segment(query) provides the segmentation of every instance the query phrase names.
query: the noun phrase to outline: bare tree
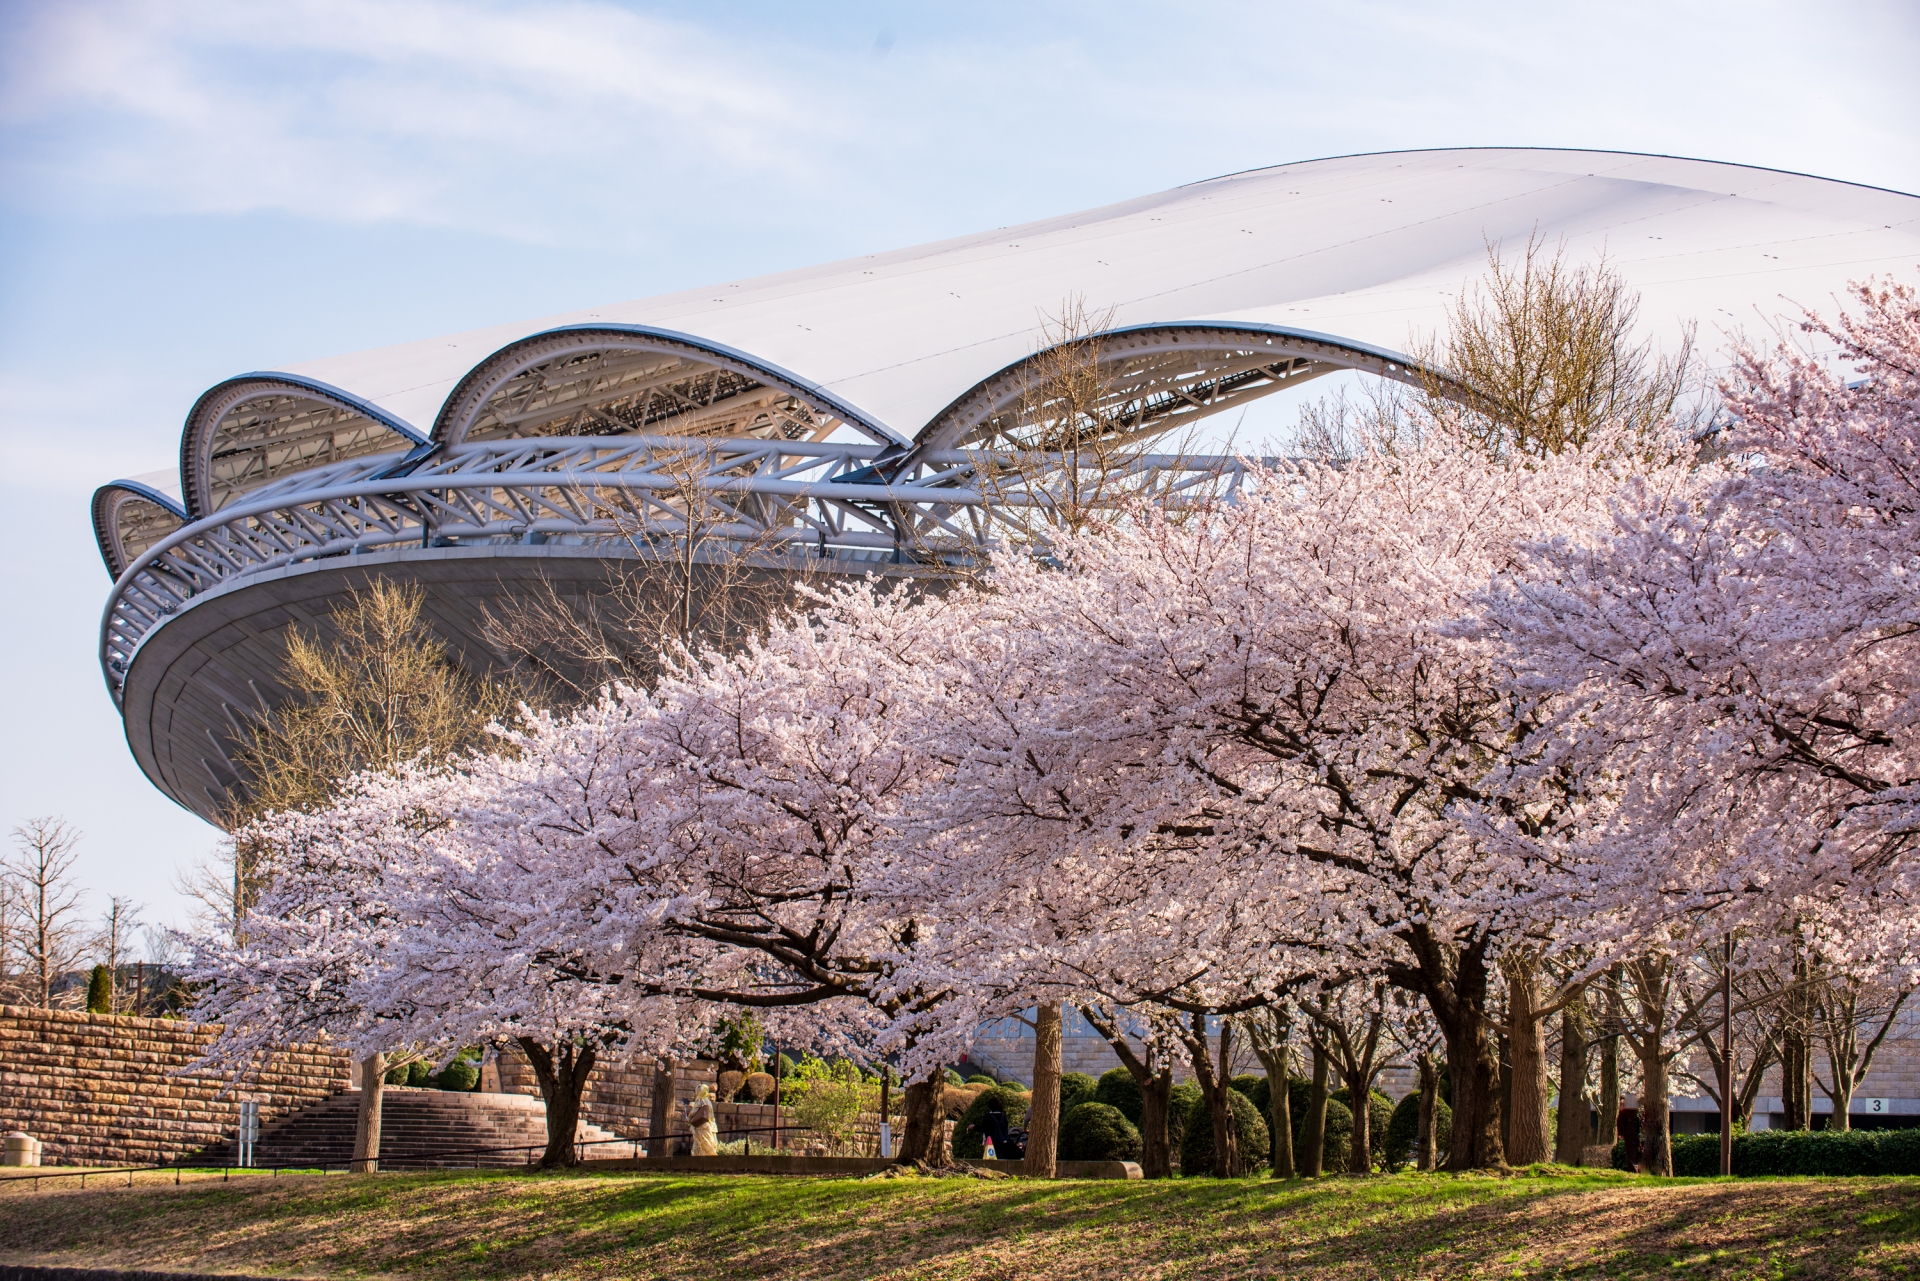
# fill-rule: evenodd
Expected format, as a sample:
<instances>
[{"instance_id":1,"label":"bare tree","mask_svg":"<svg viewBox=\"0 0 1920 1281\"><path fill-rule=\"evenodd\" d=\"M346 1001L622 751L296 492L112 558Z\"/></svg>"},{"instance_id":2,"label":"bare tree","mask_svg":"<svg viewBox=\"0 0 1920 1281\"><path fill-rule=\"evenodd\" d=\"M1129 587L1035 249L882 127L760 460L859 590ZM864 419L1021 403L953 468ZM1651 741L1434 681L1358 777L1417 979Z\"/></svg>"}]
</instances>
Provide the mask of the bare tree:
<instances>
[{"instance_id":1,"label":"bare tree","mask_svg":"<svg viewBox=\"0 0 1920 1281\"><path fill-rule=\"evenodd\" d=\"M85 950L85 938L80 918L82 891L74 879L79 833L58 817L39 817L13 829L14 850L5 861L4 870L17 912L17 933L28 999L42 1008L52 1008L54 980L77 966Z\"/></svg>"},{"instance_id":2,"label":"bare tree","mask_svg":"<svg viewBox=\"0 0 1920 1281\"><path fill-rule=\"evenodd\" d=\"M615 541L625 541L634 556L607 592L570 599L550 579L484 613L483 633L490 647L548 704L583 704L613 682L649 685L665 656L741 645L781 611L802 603L819 566L816 560L793 553L792 514L777 499L755 498L756 509L746 514L722 501L705 483L714 474L712 446L692 439L682 447L655 451L650 469L667 483L616 523Z\"/></svg>"},{"instance_id":3,"label":"bare tree","mask_svg":"<svg viewBox=\"0 0 1920 1281\"><path fill-rule=\"evenodd\" d=\"M252 816L276 810L312 808L331 800L342 780L359 770L390 767L421 757L444 759L465 749L492 745L486 726L509 710L514 702L510 688L468 675L422 621L423 590L378 579L331 612L332 641L294 630L289 637L281 678L293 696L281 706L261 708L236 756L247 777L247 795L229 816L236 827ZM271 870L272 852L253 843L243 826L235 840L183 884L212 914L229 907L228 928L238 929ZM377 1169L381 1086L388 1063L376 1052L361 1063L361 1106L353 1168Z\"/></svg>"},{"instance_id":4,"label":"bare tree","mask_svg":"<svg viewBox=\"0 0 1920 1281\"><path fill-rule=\"evenodd\" d=\"M1119 519L1151 500L1157 514L1173 520L1202 507L1210 486L1188 466L1190 441L1168 442L1167 426L1148 402L1119 384L1105 334L1113 326L1114 310L1092 311L1081 296L1070 296L1055 315L1042 314L1035 354L1021 368L1021 381L1012 409L988 422L985 438L976 443L975 485L989 500L998 540L1016 545L1043 546L1058 533L1076 533L1098 522ZM1186 489L1193 490L1195 503L1182 498Z\"/></svg>"},{"instance_id":5,"label":"bare tree","mask_svg":"<svg viewBox=\"0 0 1920 1281\"><path fill-rule=\"evenodd\" d=\"M1584 443L1597 427L1616 420L1630 424L1650 439L1671 416L1692 417L1681 403L1695 382L1692 328L1687 329L1675 352L1663 355L1650 340L1636 338L1640 298L1603 257L1582 265L1569 260L1564 245L1549 248L1535 235L1511 258L1494 242L1487 246L1487 273L1448 308L1443 335L1416 342L1412 352L1422 369L1421 395L1435 416L1457 411L1462 390L1467 394L1462 419L1490 453L1551 453Z\"/></svg>"},{"instance_id":6,"label":"bare tree","mask_svg":"<svg viewBox=\"0 0 1920 1281\"><path fill-rule=\"evenodd\" d=\"M92 949L99 963L105 966L110 986L110 1013L123 1013L130 1005L134 996L125 991L124 971L130 964L133 934L140 924L141 907L125 896L113 895L92 944Z\"/></svg>"}]
</instances>

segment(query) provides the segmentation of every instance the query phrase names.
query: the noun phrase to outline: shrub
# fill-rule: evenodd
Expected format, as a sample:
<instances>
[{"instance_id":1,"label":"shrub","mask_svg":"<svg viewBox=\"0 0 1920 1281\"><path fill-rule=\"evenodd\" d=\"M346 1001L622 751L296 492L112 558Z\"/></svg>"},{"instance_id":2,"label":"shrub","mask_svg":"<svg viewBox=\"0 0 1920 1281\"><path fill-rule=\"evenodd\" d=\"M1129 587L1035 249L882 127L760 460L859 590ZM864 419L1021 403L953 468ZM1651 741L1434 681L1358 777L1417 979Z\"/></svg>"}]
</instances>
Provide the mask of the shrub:
<instances>
[{"instance_id":1,"label":"shrub","mask_svg":"<svg viewBox=\"0 0 1920 1281\"><path fill-rule=\"evenodd\" d=\"M952 1154L959 1159L977 1159L983 1156L983 1136L972 1128L985 1118L990 1105L997 1101L1007 1116L1010 1128L1020 1128L1029 1108L1029 1095L1025 1092L997 1085L981 1090L972 1100L957 1121L952 1140Z\"/></svg>"},{"instance_id":2,"label":"shrub","mask_svg":"<svg viewBox=\"0 0 1920 1281\"><path fill-rule=\"evenodd\" d=\"M1171 1088L1168 1109L1169 1140L1172 1150L1176 1154L1182 1151L1188 1115L1202 1097L1198 1085L1192 1082L1179 1082Z\"/></svg>"},{"instance_id":3,"label":"shrub","mask_svg":"<svg viewBox=\"0 0 1920 1281\"><path fill-rule=\"evenodd\" d=\"M113 983L111 971L105 965L97 964L90 970L86 1001L86 1008L89 1013L112 1014Z\"/></svg>"},{"instance_id":4,"label":"shrub","mask_svg":"<svg viewBox=\"0 0 1920 1281\"><path fill-rule=\"evenodd\" d=\"M722 1102L729 1102L733 1100L746 1080L746 1074L736 1070L728 1070L719 1073L716 1079L716 1098Z\"/></svg>"},{"instance_id":5,"label":"shrub","mask_svg":"<svg viewBox=\"0 0 1920 1281\"><path fill-rule=\"evenodd\" d=\"M992 1077L982 1074L977 1074L966 1077L963 1083L969 1085L981 1085L990 1087L1001 1084Z\"/></svg>"},{"instance_id":6,"label":"shrub","mask_svg":"<svg viewBox=\"0 0 1920 1281\"><path fill-rule=\"evenodd\" d=\"M1345 1169L1350 1145L1352 1122L1351 1113L1345 1104L1330 1096L1327 1105L1325 1133L1322 1149L1322 1172L1337 1172ZM1296 1079L1290 1082L1289 1102L1296 1170L1304 1170L1306 1163L1306 1150L1303 1143L1311 1085L1308 1081Z\"/></svg>"},{"instance_id":7,"label":"shrub","mask_svg":"<svg viewBox=\"0 0 1920 1281\"><path fill-rule=\"evenodd\" d=\"M1136 1127L1114 1107L1093 1101L1078 1102L1062 1119L1058 1156L1064 1160L1104 1161L1111 1160L1139 1160L1143 1147L1142 1137Z\"/></svg>"},{"instance_id":8,"label":"shrub","mask_svg":"<svg viewBox=\"0 0 1920 1281\"><path fill-rule=\"evenodd\" d=\"M942 1088L941 1104L943 1115L948 1119L957 1120L984 1090L987 1087L971 1086L955 1086L949 1085Z\"/></svg>"},{"instance_id":9,"label":"shrub","mask_svg":"<svg viewBox=\"0 0 1920 1281\"><path fill-rule=\"evenodd\" d=\"M1137 1127L1141 1123L1143 1110L1141 1090L1126 1067L1115 1067L1102 1074L1093 1093L1092 1100L1115 1108Z\"/></svg>"},{"instance_id":10,"label":"shrub","mask_svg":"<svg viewBox=\"0 0 1920 1281\"><path fill-rule=\"evenodd\" d=\"M1420 1097L1416 1090L1402 1100L1393 1110L1386 1128L1382 1162L1389 1171L1397 1170L1411 1162L1418 1128ZM1451 1111L1446 1102L1435 1098L1437 1142L1438 1150L1443 1154L1450 1145Z\"/></svg>"},{"instance_id":11,"label":"shrub","mask_svg":"<svg viewBox=\"0 0 1920 1281\"><path fill-rule=\"evenodd\" d=\"M1246 1095L1230 1088L1225 1094L1232 1116L1243 1168L1249 1171L1264 1164L1269 1151L1269 1133L1265 1122ZM1184 1175L1193 1176L1212 1172L1214 1156L1212 1124L1203 1099L1197 1098L1190 1105L1181 1142L1181 1167Z\"/></svg>"},{"instance_id":12,"label":"shrub","mask_svg":"<svg viewBox=\"0 0 1920 1281\"><path fill-rule=\"evenodd\" d=\"M1920 1174L1920 1129L1875 1131L1764 1131L1736 1134L1733 1143L1733 1173L1737 1176L1790 1175L1829 1176ZM1671 1142L1675 1175L1710 1176L1719 1173L1719 1135L1676 1136Z\"/></svg>"},{"instance_id":13,"label":"shrub","mask_svg":"<svg viewBox=\"0 0 1920 1281\"><path fill-rule=\"evenodd\" d=\"M1370 1091L1369 1108L1369 1152L1371 1162L1378 1163L1384 1160L1385 1142L1395 1104L1386 1095L1376 1090ZM1330 1100L1338 1102L1349 1109L1349 1131L1351 1127L1351 1111L1352 1103L1349 1091L1343 1088L1330 1093Z\"/></svg>"},{"instance_id":14,"label":"shrub","mask_svg":"<svg viewBox=\"0 0 1920 1281\"><path fill-rule=\"evenodd\" d=\"M821 1078L808 1083L808 1087L794 1104L793 1115L798 1124L830 1139L836 1147L845 1148L853 1138L855 1126L861 1111L861 1098L858 1086L852 1082L831 1078Z\"/></svg>"},{"instance_id":15,"label":"shrub","mask_svg":"<svg viewBox=\"0 0 1920 1281\"><path fill-rule=\"evenodd\" d=\"M1094 1077L1084 1073L1070 1072L1062 1074L1060 1092L1060 1112L1063 1122L1066 1114L1079 1104L1093 1099L1098 1083Z\"/></svg>"},{"instance_id":16,"label":"shrub","mask_svg":"<svg viewBox=\"0 0 1920 1281\"><path fill-rule=\"evenodd\" d=\"M966 1080L956 1071L950 1068L945 1070L944 1077L946 1084L955 1087L966 1085Z\"/></svg>"},{"instance_id":17,"label":"shrub","mask_svg":"<svg viewBox=\"0 0 1920 1281\"><path fill-rule=\"evenodd\" d=\"M743 1083L746 1090L755 1102L763 1102L772 1096L775 1080L770 1074L763 1072L754 1072L746 1076Z\"/></svg>"},{"instance_id":18,"label":"shrub","mask_svg":"<svg viewBox=\"0 0 1920 1281\"><path fill-rule=\"evenodd\" d=\"M477 1047L470 1047L463 1050L441 1070L430 1075L429 1082L434 1088L445 1091L470 1092L476 1089L479 1083L480 1074L478 1062L481 1052Z\"/></svg>"},{"instance_id":19,"label":"shrub","mask_svg":"<svg viewBox=\"0 0 1920 1281\"><path fill-rule=\"evenodd\" d=\"M1256 1093L1257 1089L1264 1094L1266 1090L1266 1080L1262 1074L1244 1073L1230 1079L1229 1088L1237 1090L1260 1107L1263 1100Z\"/></svg>"},{"instance_id":20,"label":"shrub","mask_svg":"<svg viewBox=\"0 0 1920 1281\"><path fill-rule=\"evenodd\" d=\"M796 1070L796 1065L792 1059L782 1052L775 1057L773 1075L783 1079L794 1074Z\"/></svg>"}]
</instances>

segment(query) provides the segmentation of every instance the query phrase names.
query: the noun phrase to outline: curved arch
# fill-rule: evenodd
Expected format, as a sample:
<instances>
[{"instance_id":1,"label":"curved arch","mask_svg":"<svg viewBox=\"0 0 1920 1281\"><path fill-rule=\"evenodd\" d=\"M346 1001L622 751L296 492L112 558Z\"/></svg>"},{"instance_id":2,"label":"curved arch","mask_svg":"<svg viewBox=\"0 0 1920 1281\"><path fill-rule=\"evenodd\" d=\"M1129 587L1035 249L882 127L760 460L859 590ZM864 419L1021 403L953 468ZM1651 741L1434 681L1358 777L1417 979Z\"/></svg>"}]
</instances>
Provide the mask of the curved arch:
<instances>
[{"instance_id":1,"label":"curved arch","mask_svg":"<svg viewBox=\"0 0 1920 1281\"><path fill-rule=\"evenodd\" d=\"M477 365L450 394L433 427L432 440L441 445L522 437L648 434L818 440L844 424L879 444L906 444L899 434L813 382L736 349L679 332L636 325L581 325L548 330L508 345Z\"/></svg>"},{"instance_id":2,"label":"curved arch","mask_svg":"<svg viewBox=\"0 0 1920 1281\"><path fill-rule=\"evenodd\" d=\"M1126 425L1130 436L1149 437L1282 389L1338 370L1355 369L1413 385L1430 377L1449 387L1451 381L1398 352L1321 333L1259 323L1190 321L1154 323L1111 329L1089 337L1099 344L1097 362L1103 371L1102 410ZM915 454L962 448L983 442L1013 426L1011 420L1034 395L1046 396L1047 360L1070 343L1049 348L1010 364L967 390L931 419L915 437Z\"/></svg>"},{"instance_id":3,"label":"curved arch","mask_svg":"<svg viewBox=\"0 0 1920 1281\"><path fill-rule=\"evenodd\" d=\"M290 374L257 371L227 380L204 392L189 415L182 436L180 473L186 508L195 520L213 514L237 499L293 473L358 456L388 452L426 443L414 427L371 403L329 384Z\"/></svg>"},{"instance_id":4,"label":"curved arch","mask_svg":"<svg viewBox=\"0 0 1920 1281\"><path fill-rule=\"evenodd\" d=\"M97 544L110 576L117 580L136 558L187 523L187 512L181 504L167 494L137 481L117 480L97 488L90 503Z\"/></svg>"}]
</instances>

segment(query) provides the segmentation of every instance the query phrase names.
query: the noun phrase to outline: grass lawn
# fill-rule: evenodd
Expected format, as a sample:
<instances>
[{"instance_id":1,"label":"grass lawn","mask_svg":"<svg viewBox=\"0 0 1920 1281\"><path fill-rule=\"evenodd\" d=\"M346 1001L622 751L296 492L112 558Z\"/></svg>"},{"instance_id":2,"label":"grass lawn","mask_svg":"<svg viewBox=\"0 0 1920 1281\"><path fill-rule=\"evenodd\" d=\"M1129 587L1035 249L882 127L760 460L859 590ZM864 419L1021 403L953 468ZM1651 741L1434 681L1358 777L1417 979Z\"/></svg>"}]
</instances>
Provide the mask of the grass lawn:
<instances>
[{"instance_id":1,"label":"grass lawn","mask_svg":"<svg viewBox=\"0 0 1920 1281\"><path fill-rule=\"evenodd\" d=\"M1260 1179L1139 1183L586 1174L465 1173L218 1178L141 1176L134 1187L0 1185L0 1262L103 1265L317 1277L388 1275L423 1278L987 1278L1528 1277L1920 1277L1920 1179L1658 1180L1612 1173L1521 1173L1510 1177L1407 1175L1285 1184Z\"/></svg>"}]
</instances>

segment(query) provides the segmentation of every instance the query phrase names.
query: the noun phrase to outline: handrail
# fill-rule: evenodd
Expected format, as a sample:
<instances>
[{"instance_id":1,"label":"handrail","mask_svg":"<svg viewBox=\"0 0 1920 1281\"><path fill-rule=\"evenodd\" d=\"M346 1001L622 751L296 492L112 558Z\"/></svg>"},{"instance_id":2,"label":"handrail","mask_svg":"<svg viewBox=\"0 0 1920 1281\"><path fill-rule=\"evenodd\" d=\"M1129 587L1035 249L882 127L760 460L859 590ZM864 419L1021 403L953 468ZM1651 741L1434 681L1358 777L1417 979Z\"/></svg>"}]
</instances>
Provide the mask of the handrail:
<instances>
[{"instance_id":1,"label":"handrail","mask_svg":"<svg viewBox=\"0 0 1920 1281\"><path fill-rule=\"evenodd\" d=\"M673 499L692 485L719 509L708 535L811 557L918 559L925 552L966 557L993 545L997 509L1045 508L1055 502L1035 481L1082 464L1053 453L1022 457L1012 478L982 485L976 473L981 464L1006 465L992 452L938 451L921 458L914 474L882 482L871 465L883 448L872 443L830 444L739 438L622 437L519 440L448 447L405 476L387 476L395 456L381 455L342 462L275 485L221 512L172 532L137 557L115 582L102 617L98 658L110 693L118 703L127 667L144 639L192 599L220 586L293 563L382 549L548 541L555 536L591 544L626 541L633 550L652 536L677 537L691 522ZM1224 480L1233 491L1246 471L1239 458L1144 455L1129 459L1120 474L1130 478L1177 475L1170 489L1190 492ZM690 454L703 456L704 475L678 476L661 470Z\"/></svg>"}]
</instances>

